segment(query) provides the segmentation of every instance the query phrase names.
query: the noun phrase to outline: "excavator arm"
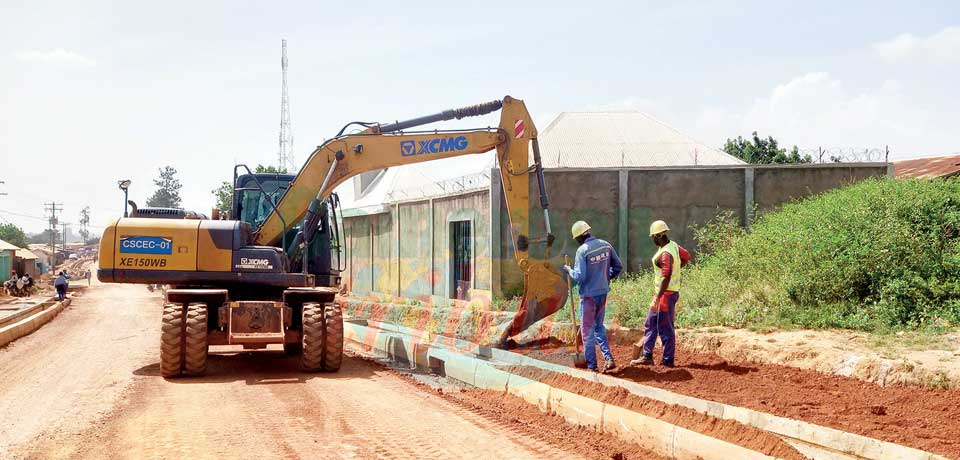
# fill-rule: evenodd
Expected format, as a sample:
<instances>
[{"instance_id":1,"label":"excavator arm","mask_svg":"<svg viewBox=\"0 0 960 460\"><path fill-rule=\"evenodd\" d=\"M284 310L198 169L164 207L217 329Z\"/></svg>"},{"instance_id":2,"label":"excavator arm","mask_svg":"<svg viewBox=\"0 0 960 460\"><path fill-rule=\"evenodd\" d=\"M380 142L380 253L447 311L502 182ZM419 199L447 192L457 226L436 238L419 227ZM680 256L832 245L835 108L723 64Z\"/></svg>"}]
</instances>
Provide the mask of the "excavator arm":
<instances>
[{"instance_id":1,"label":"excavator arm","mask_svg":"<svg viewBox=\"0 0 960 460\"><path fill-rule=\"evenodd\" d=\"M363 132L335 137L315 149L276 207L256 232L255 244L276 245L292 224L303 221L303 231L297 242L302 245L309 243L320 206L339 184L361 173L392 167L486 152L496 149L503 190L509 217L514 257L524 275L524 292L520 308L513 320L492 337L491 343L504 346L508 338L520 333L533 323L555 312L564 305L567 296L566 283L560 271L548 262L550 246L554 240L550 229L547 196L540 163L536 128L523 102L508 96L501 101L495 101L397 123L368 125ZM501 113L499 128L406 133L402 130L433 122L486 114L499 109ZM545 215L545 227L541 236L531 239L529 224L529 182L532 174L537 179L540 193L540 203ZM531 258L530 244L547 244L543 259ZM534 165L528 164L531 142L534 154Z\"/></svg>"}]
</instances>

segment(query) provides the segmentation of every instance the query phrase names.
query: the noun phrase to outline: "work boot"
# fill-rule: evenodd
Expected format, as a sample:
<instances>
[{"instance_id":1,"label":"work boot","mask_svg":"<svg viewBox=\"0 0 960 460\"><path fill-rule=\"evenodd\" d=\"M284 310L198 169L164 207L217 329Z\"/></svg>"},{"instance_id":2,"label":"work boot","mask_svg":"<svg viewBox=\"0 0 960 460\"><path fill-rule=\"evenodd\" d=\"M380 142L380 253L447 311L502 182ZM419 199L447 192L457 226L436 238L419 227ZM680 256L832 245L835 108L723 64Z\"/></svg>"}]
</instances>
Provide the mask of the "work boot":
<instances>
[{"instance_id":1,"label":"work boot","mask_svg":"<svg viewBox=\"0 0 960 460\"><path fill-rule=\"evenodd\" d=\"M653 359L652 355L648 354L644 354L641 358L633 360L629 363L632 365L649 365L653 364Z\"/></svg>"},{"instance_id":2,"label":"work boot","mask_svg":"<svg viewBox=\"0 0 960 460\"><path fill-rule=\"evenodd\" d=\"M606 361L605 362L603 368L601 372L604 373L608 373L616 369L616 365L615 361L611 359L612 360Z\"/></svg>"},{"instance_id":3,"label":"work boot","mask_svg":"<svg viewBox=\"0 0 960 460\"><path fill-rule=\"evenodd\" d=\"M661 360L660 364L663 366L670 368L674 368L675 367L674 362L673 360Z\"/></svg>"}]
</instances>

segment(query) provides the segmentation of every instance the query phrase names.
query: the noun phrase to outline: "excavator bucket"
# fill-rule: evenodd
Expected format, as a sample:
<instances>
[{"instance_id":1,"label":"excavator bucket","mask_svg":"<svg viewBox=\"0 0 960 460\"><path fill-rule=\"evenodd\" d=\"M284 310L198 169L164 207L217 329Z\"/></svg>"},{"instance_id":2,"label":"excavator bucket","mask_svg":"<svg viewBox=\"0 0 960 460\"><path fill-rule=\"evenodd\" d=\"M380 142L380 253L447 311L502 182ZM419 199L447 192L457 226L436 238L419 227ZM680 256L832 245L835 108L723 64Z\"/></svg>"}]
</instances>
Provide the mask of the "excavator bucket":
<instances>
[{"instance_id":1,"label":"excavator bucket","mask_svg":"<svg viewBox=\"0 0 960 460\"><path fill-rule=\"evenodd\" d=\"M525 285L524 291L520 306L513 319L500 338L499 345L505 348L509 338L520 334L534 323L551 315L563 307L567 300L567 284L562 274L547 262L530 264L524 275Z\"/></svg>"}]
</instances>

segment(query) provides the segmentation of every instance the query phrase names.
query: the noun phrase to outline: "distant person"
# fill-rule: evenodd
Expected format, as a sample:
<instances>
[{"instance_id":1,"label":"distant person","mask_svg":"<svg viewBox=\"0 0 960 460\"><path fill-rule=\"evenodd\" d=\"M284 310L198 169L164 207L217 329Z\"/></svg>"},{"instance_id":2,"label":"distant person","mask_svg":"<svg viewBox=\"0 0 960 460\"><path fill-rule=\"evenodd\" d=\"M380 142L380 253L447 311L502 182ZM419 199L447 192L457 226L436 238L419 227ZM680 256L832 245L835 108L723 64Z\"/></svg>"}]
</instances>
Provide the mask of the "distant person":
<instances>
[{"instance_id":1,"label":"distant person","mask_svg":"<svg viewBox=\"0 0 960 460\"><path fill-rule=\"evenodd\" d=\"M85 277L88 284L88 286L90 286L91 278L91 272L90 270L86 270L85 273Z\"/></svg>"},{"instance_id":2,"label":"distant person","mask_svg":"<svg viewBox=\"0 0 960 460\"><path fill-rule=\"evenodd\" d=\"M16 270L12 270L11 275L9 279L3 283L3 287L12 295L17 283L19 279Z\"/></svg>"},{"instance_id":3,"label":"distant person","mask_svg":"<svg viewBox=\"0 0 960 460\"><path fill-rule=\"evenodd\" d=\"M63 271L60 272L54 283L58 295L58 299L61 301L65 300L68 287L68 281L71 277Z\"/></svg>"},{"instance_id":4,"label":"distant person","mask_svg":"<svg viewBox=\"0 0 960 460\"><path fill-rule=\"evenodd\" d=\"M690 253L668 238L669 229L665 221L659 220L651 223L650 236L658 249L652 259L655 271L655 292L650 305L644 328L644 337L642 343L642 357L631 361L632 366L636 364L648 365L653 363L653 351L658 335L663 347L661 364L667 367L674 367L675 349L675 333L674 326L676 307L679 297L679 292L682 281L681 269L687 266L690 259Z\"/></svg>"},{"instance_id":5,"label":"distant person","mask_svg":"<svg viewBox=\"0 0 960 460\"><path fill-rule=\"evenodd\" d=\"M32 288L34 284L32 277L30 277L29 273L25 273L20 280L22 283L22 290L28 298L31 294Z\"/></svg>"},{"instance_id":6,"label":"distant person","mask_svg":"<svg viewBox=\"0 0 960 460\"><path fill-rule=\"evenodd\" d=\"M576 253L574 268L564 265L564 269L577 284L581 300L581 335L584 346L584 356L589 370L598 371L598 366L595 347L595 343L599 346L605 362L602 372L608 372L616 368L604 325L605 307L609 286L609 281L619 275L623 268L616 252L608 242L594 237L590 233L591 228L585 221L578 221L572 225L572 235L579 245Z\"/></svg>"}]
</instances>

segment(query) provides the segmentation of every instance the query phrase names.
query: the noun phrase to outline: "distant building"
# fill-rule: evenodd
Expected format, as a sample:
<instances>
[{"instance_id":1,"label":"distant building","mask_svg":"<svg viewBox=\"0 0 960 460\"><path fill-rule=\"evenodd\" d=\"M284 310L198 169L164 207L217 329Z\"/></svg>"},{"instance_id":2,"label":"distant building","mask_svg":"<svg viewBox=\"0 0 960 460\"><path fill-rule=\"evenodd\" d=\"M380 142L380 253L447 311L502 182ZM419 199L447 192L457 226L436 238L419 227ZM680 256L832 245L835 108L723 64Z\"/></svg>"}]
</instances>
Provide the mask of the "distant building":
<instances>
[{"instance_id":1,"label":"distant building","mask_svg":"<svg viewBox=\"0 0 960 460\"><path fill-rule=\"evenodd\" d=\"M915 159L903 160L894 162L895 174L896 178L944 178L960 175L960 153L950 155Z\"/></svg>"},{"instance_id":2,"label":"distant building","mask_svg":"<svg viewBox=\"0 0 960 460\"><path fill-rule=\"evenodd\" d=\"M29 250L20 248L16 250L15 257L15 265L19 274L29 273L32 277L37 277L42 274L44 270L38 256Z\"/></svg>"}]
</instances>

